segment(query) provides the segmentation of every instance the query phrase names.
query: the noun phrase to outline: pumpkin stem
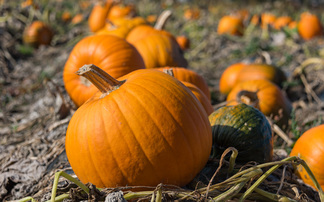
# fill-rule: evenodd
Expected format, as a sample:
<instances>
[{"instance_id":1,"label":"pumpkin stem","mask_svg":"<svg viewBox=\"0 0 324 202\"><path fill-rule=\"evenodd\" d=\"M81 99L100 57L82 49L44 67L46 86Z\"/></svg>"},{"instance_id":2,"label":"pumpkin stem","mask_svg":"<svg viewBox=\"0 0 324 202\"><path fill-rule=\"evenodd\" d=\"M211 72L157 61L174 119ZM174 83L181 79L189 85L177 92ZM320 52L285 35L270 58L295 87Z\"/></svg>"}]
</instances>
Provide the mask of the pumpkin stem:
<instances>
[{"instance_id":1,"label":"pumpkin stem","mask_svg":"<svg viewBox=\"0 0 324 202\"><path fill-rule=\"evenodd\" d=\"M112 77L107 73L98 67L92 64L88 64L90 65L85 65L80 68L76 73L81 76L85 77L87 79L94 85L104 94L108 94L114 90L118 89L125 81L119 81Z\"/></svg>"},{"instance_id":2,"label":"pumpkin stem","mask_svg":"<svg viewBox=\"0 0 324 202\"><path fill-rule=\"evenodd\" d=\"M162 30L166 23L166 22L172 14L173 13L169 10L166 10L162 12L158 18L154 27L157 30Z\"/></svg>"},{"instance_id":3,"label":"pumpkin stem","mask_svg":"<svg viewBox=\"0 0 324 202\"><path fill-rule=\"evenodd\" d=\"M239 92L236 97L237 102L241 103L245 103L246 104L254 107L258 109L259 109L259 100L257 94L257 92L254 92L243 90Z\"/></svg>"},{"instance_id":4,"label":"pumpkin stem","mask_svg":"<svg viewBox=\"0 0 324 202\"><path fill-rule=\"evenodd\" d=\"M174 75L173 68L168 68L170 69L165 68L167 69L163 69L163 72L173 77L174 77Z\"/></svg>"}]
</instances>

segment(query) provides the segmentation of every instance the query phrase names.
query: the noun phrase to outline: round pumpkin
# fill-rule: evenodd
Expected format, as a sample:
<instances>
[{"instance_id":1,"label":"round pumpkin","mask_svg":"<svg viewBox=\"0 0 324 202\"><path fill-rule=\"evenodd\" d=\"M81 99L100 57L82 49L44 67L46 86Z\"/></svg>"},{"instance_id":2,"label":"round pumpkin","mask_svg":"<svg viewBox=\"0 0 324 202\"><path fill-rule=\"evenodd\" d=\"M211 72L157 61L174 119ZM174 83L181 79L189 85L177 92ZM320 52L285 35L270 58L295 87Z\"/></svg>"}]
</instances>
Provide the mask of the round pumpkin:
<instances>
[{"instance_id":1,"label":"round pumpkin","mask_svg":"<svg viewBox=\"0 0 324 202\"><path fill-rule=\"evenodd\" d=\"M211 158L220 157L227 147L235 147L238 151L238 155L236 159L237 162L244 164L250 161L255 161L259 163L268 162L272 160L273 152L273 135L270 124L264 115L258 110L243 103L235 106L228 106L222 107L213 112L209 117L210 123L212 127L213 144Z\"/></svg>"},{"instance_id":2,"label":"round pumpkin","mask_svg":"<svg viewBox=\"0 0 324 202\"><path fill-rule=\"evenodd\" d=\"M134 6L132 5L125 5L120 3L112 6L107 16L108 21L109 20L112 20L120 18L131 18L135 16L136 15L136 11Z\"/></svg>"},{"instance_id":3,"label":"round pumpkin","mask_svg":"<svg viewBox=\"0 0 324 202\"><path fill-rule=\"evenodd\" d=\"M187 66L187 62L183 55L183 53L176 40L173 36L165 35L166 34L154 33L156 34L151 34L143 38L132 43L136 48L139 52L143 58L146 68L152 68L168 66L172 66L176 67L178 66L185 67Z\"/></svg>"},{"instance_id":4,"label":"round pumpkin","mask_svg":"<svg viewBox=\"0 0 324 202\"><path fill-rule=\"evenodd\" d=\"M172 69L172 76L182 82L186 82L191 83L198 87L206 96L210 101L211 97L208 85L204 78L200 75L194 71L186 68L180 67L160 67L162 68L157 68L157 70L161 71L165 72L164 71Z\"/></svg>"},{"instance_id":5,"label":"round pumpkin","mask_svg":"<svg viewBox=\"0 0 324 202\"><path fill-rule=\"evenodd\" d=\"M303 39L308 40L309 40L317 36L323 35L322 34L322 26L320 21L317 16L308 12L301 13L300 20L297 25L298 32Z\"/></svg>"},{"instance_id":6,"label":"round pumpkin","mask_svg":"<svg viewBox=\"0 0 324 202\"><path fill-rule=\"evenodd\" d=\"M67 157L74 172L83 183L91 183L99 187L136 186L155 186L160 183L184 186L194 178L205 165L209 157L212 144L211 127L203 107L190 91L181 84L178 80L167 74L154 70L147 69L134 71L117 81L100 69L87 65L79 70L79 74L93 81L100 91L77 110L70 120L66 134L66 140L65 144Z\"/></svg>"},{"instance_id":7,"label":"round pumpkin","mask_svg":"<svg viewBox=\"0 0 324 202\"><path fill-rule=\"evenodd\" d=\"M228 105L236 105L242 103L248 104L253 106L258 109L267 116L272 116L275 121L276 121L278 125L282 126L286 124L289 119L292 108L291 104L287 97L283 94L278 86L268 80L264 80L260 79L261 80L251 80L239 83L235 85L228 95L227 98Z\"/></svg>"},{"instance_id":8,"label":"round pumpkin","mask_svg":"<svg viewBox=\"0 0 324 202\"><path fill-rule=\"evenodd\" d=\"M310 169L321 186L322 189L324 189L324 172L323 168L324 160L324 151L323 147L324 143L324 124L317 126L312 128L303 133L301 137L297 140L289 156L298 156L306 162ZM300 165L298 165L296 170L298 174L305 183L315 188L314 184L310 178L306 170Z\"/></svg>"},{"instance_id":9,"label":"round pumpkin","mask_svg":"<svg viewBox=\"0 0 324 202\"><path fill-rule=\"evenodd\" d=\"M26 45L27 44L37 47L40 45L48 45L50 44L54 34L49 26L43 22L39 21L34 21L34 22L25 28L23 35L23 41Z\"/></svg>"},{"instance_id":10,"label":"round pumpkin","mask_svg":"<svg viewBox=\"0 0 324 202\"><path fill-rule=\"evenodd\" d=\"M247 65L244 63L235 63L226 68L224 72L222 74L220 78L219 84L219 88L220 92L226 95L228 94L235 84L240 71Z\"/></svg>"},{"instance_id":11,"label":"round pumpkin","mask_svg":"<svg viewBox=\"0 0 324 202\"><path fill-rule=\"evenodd\" d=\"M233 16L227 15L229 16L223 16L220 20L218 25L217 32L219 34L224 34L239 35L239 36L243 35L244 29L243 22L241 18L237 16Z\"/></svg>"},{"instance_id":12,"label":"round pumpkin","mask_svg":"<svg viewBox=\"0 0 324 202\"><path fill-rule=\"evenodd\" d=\"M94 64L102 67L102 69L117 78L137 69L145 68L145 66L142 57L134 47L123 39L112 35L93 35L95 36L90 36L83 39L75 45L65 65L63 72L63 80L67 91L72 100L77 106L81 105L94 94L97 90L93 85L75 74L76 71L85 64Z\"/></svg>"},{"instance_id":13,"label":"round pumpkin","mask_svg":"<svg viewBox=\"0 0 324 202\"><path fill-rule=\"evenodd\" d=\"M287 79L285 73L280 69L271 65L252 63L254 64L249 64L244 66L241 70L236 78L236 83L243 82L249 80L265 79L269 80L273 82L279 86L281 86L283 82Z\"/></svg>"}]
</instances>

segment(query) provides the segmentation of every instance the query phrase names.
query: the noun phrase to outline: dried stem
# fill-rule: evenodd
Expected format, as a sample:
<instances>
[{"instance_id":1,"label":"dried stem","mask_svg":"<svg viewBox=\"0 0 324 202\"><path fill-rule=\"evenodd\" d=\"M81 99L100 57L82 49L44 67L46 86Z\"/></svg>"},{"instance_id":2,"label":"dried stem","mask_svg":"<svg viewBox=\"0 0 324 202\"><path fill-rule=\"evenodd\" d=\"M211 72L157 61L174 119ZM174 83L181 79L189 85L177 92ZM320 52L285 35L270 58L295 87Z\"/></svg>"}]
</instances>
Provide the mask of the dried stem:
<instances>
[{"instance_id":1,"label":"dried stem","mask_svg":"<svg viewBox=\"0 0 324 202\"><path fill-rule=\"evenodd\" d=\"M154 28L158 30L162 30L164 27L166 23L166 22L172 14L173 13L169 10L166 10L162 12L160 16L159 16L155 25Z\"/></svg>"}]
</instances>

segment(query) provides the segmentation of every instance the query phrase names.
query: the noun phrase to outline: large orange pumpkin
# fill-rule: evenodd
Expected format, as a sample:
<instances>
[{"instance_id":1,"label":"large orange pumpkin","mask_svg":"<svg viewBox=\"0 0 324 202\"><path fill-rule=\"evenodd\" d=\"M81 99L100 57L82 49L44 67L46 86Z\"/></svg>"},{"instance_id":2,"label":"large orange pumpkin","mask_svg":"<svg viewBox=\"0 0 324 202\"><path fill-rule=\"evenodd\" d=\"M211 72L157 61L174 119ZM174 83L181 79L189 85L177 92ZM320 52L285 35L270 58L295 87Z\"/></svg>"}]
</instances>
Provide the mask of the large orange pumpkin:
<instances>
[{"instance_id":1,"label":"large orange pumpkin","mask_svg":"<svg viewBox=\"0 0 324 202\"><path fill-rule=\"evenodd\" d=\"M178 66L185 67L187 66L187 62L183 55L183 53L176 40L173 36L164 34L156 33L155 34L151 34L143 38L132 43L140 53L143 58L146 68L152 68L168 66L172 66L176 67Z\"/></svg>"},{"instance_id":2,"label":"large orange pumpkin","mask_svg":"<svg viewBox=\"0 0 324 202\"><path fill-rule=\"evenodd\" d=\"M93 66L88 65L78 70L79 74L89 78L101 91L90 99L77 110L71 119L66 134L66 154L74 172L83 183L90 182L98 187L137 186L135 185L155 186L161 183L183 186L190 182L205 165L210 155L212 143L211 128L206 113L201 105L188 88L184 87L178 80L167 74L154 70L145 69L135 71L125 76L126 80L122 81L117 81L101 70Z\"/></svg>"},{"instance_id":3,"label":"large orange pumpkin","mask_svg":"<svg viewBox=\"0 0 324 202\"><path fill-rule=\"evenodd\" d=\"M25 28L23 35L23 42L30 45L37 47L40 45L49 45L51 42L53 35L54 35L53 32L49 26L43 22L39 21L34 21L34 22Z\"/></svg>"},{"instance_id":4,"label":"large orange pumpkin","mask_svg":"<svg viewBox=\"0 0 324 202\"><path fill-rule=\"evenodd\" d=\"M267 80L262 79L258 80L251 80L243 82L236 84L229 94L228 93L227 99L228 105L235 105L243 103L253 106L261 111L264 115L268 116L272 116L275 121L278 125L282 126L286 125L291 113L292 107L290 102L287 97L283 94L278 86Z\"/></svg>"},{"instance_id":5,"label":"large orange pumpkin","mask_svg":"<svg viewBox=\"0 0 324 202\"><path fill-rule=\"evenodd\" d=\"M138 69L145 68L143 60L141 56L138 52L131 44L127 43L124 39L110 35L93 35L95 36L90 36L83 39L75 45L65 65L63 73L63 78L66 89L71 98L77 106L81 105L94 94L97 90L94 86L79 77L74 73L85 64L94 64L100 66L107 72L113 76L118 78L130 72Z\"/></svg>"},{"instance_id":6,"label":"large orange pumpkin","mask_svg":"<svg viewBox=\"0 0 324 202\"><path fill-rule=\"evenodd\" d=\"M316 179L320 184L322 189L324 189L324 172L323 168L324 160L324 151L323 147L324 143L324 124L317 126L312 128L306 131L296 142L289 156L298 156L305 161L313 173ZM297 165L297 172L301 178L305 183L310 185L315 188L314 184L307 173L307 172L301 165Z\"/></svg>"},{"instance_id":7,"label":"large orange pumpkin","mask_svg":"<svg viewBox=\"0 0 324 202\"><path fill-rule=\"evenodd\" d=\"M224 34L239 35L239 36L243 35L244 29L243 21L242 20L239 16L233 16L227 15L229 16L223 16L220 20L218 25L217 32L219 34Z\"/></svg>"},{"instance_id":8,"label":"large orange pumpkin","mask_svg":"<svg viewBox=\"0 0 324 202\"><path fill-rule=\"evenodd\" d=\"M222 74L220 78L219 84L219 88L220 92L226 95L227 95L236 83L237 78L239 74L239 72L247 65L244 63L236 63L227 67L223 73Z\"/></svg>"},{"instance_id":9,"label":"large orange pumpkin","mask_svg":"<svg viewBox=\"0 0 324 202\"><path fill-rule=\"evenodd\" d=\"M165 72L167 70L173 69L172 70L172 76L173 76L180 81L185 82L191 83L198 87L206 96L210 101L211 97L208 85L205 79L200 75L194 71L186 68L180 67L160 67L162 68L157 68L157 70Z\"/></svg>"},{"instance_id":10,"label":"large orange pumpkin","mask_svg":"<svg viewBox=\"0 0 324 202\"><path fill-rule=\"evenodd\" d=\"M300 17L300 21L298 22L297 27L299 33L302 38L306 40L309 40L317 36L323 35L322 34L322 26L320 21L317 16L312 14L308 12L303 12Z\"/></svg>"}]
</instances>

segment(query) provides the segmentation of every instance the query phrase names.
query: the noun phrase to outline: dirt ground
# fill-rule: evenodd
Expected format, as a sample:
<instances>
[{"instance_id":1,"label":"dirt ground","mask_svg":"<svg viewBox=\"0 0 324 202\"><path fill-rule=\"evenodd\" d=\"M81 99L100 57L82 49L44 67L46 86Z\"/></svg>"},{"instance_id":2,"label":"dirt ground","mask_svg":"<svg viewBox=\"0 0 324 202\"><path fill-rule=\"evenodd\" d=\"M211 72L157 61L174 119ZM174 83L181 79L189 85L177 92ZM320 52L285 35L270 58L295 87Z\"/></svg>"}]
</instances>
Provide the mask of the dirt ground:
<instances>
[{"instance_id":1,"label":"dirt ground","mask_svg":"<svg viewBox=\"0 0 324 202\"><path fill-rule=\"evenodd\" d=\"M65 133L70 119L76 109L65 91L62 76L63 67L74 45L83 37L91 34L86 21L92 7L82 9L79 5L80 1L35 1L38 5L38 9L28 7L21 9L20 2L5 0L0 2L1 7L0 12L0 89L1 93L0 100L1 105L0 112L0 201L9 200L16 200L29 196L42 201L49 200L55 173L61 170L73 175L65 153ZM216 33L218 22L221 16L232 13L240 9L246 9L252 14L260 14L264 12L271 12L278 16L288 15L297 20L303 11L310 11L318 15L324 24L324 15L320 11L324 8L322 4L312 1L305 3L301 1L268 1L262 4L257 1L244 5L237 1L228 1L228 3L216 3L212 1L163 1L162 5L159 1L144 0L136 2L138 14L145 17L152 14L158 15L165 9L170 9L173 13L166 25L165 29L176 35L186 34L191 41L191 48L184 53L189 64L188 68L194 70L203 76L209 84L212 95L212 102L216 109L225 100L225 96L220 94L218 90L219 79L225 68L234 63L243 61L248 62L261 62L274 65L280 68L286 73L288 80L284 85L283 90L291 101L294 109L288 128L284 131L290 140L295 141L303 132L312 127L323 123L324 109L324 46L324 35L309 41L302 40L296 31L289 32L270 30L266 33L258 27L251 29L241 37L222 35ZM34 19L40 19L49 23L56 34L50 46L41 46L37 48L32 48L23 44L22 39L23 29ZM300 180L289 181L303 187L301 201L319 201L316 191L302 184ZM78 24L65 23L59 18L64 10L68 10L74 15L81 12L84 16L84 20ZM286 156L292 148L275 133L275 148ZM185 19L183 15L185 10L190 7L200 8L200 18L191 20ZM76 185L65 180L61 180L58 194L67 192ZM276 178L280 178L280 172Z\"/></svg>"}]
</instances>

